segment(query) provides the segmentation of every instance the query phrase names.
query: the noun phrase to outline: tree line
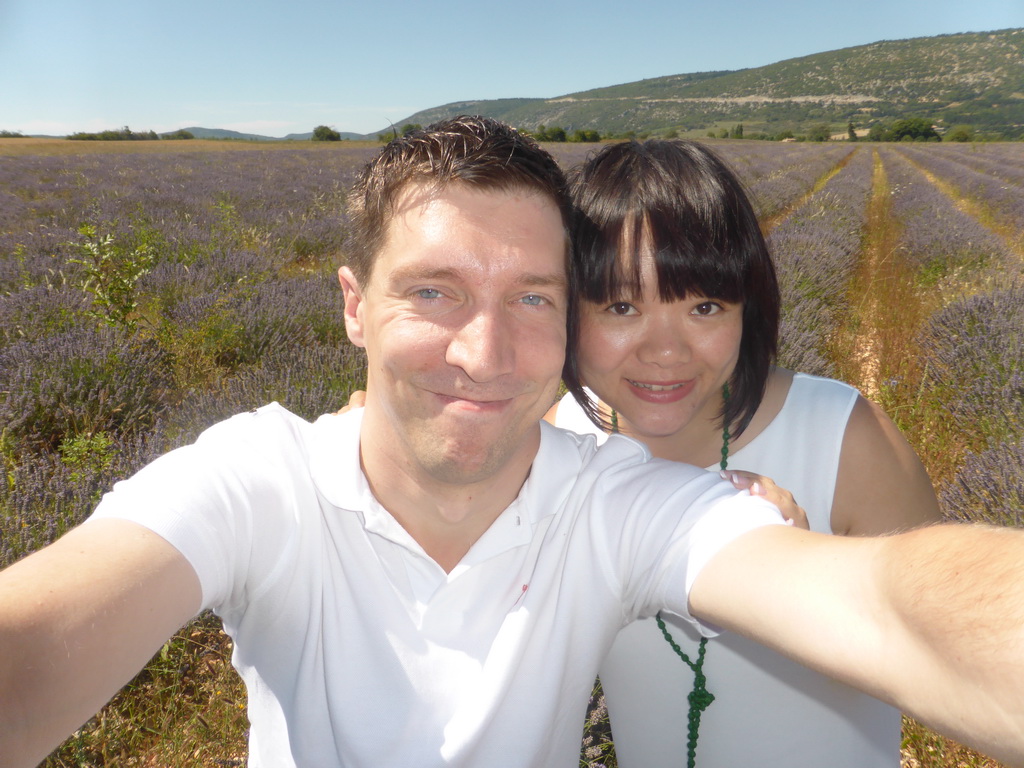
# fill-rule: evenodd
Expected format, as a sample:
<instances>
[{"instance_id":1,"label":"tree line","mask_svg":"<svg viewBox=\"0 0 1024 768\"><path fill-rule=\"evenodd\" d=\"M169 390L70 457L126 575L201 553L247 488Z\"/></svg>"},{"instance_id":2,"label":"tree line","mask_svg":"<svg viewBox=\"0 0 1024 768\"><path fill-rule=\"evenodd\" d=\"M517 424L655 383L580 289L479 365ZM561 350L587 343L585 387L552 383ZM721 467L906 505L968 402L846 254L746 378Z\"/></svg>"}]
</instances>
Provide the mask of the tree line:
<instances>
[{"instance_id":1,"label":"tree line","mask_svg":"<svg viewBox=\"0 0 1024 768\"><path fill-rule=\"evenodd\" d=\"M850 141L864 140L876 142L931 141L969 142L979 138L971 126L963 125L955 126L941 136L933 124L925 118L905 118L886 123L872 124L865 137L859 136L852 120L847 123L846 139ZM666 139L678 138L680 134L675 128L662 131L627 131L619 134L611 133L601 134L598 130L586 129L568 130L561 126L539 124L536 128L518 128L522 132L542 142L598 142L604 139L646 139L656 135ZM759 132L746 132L741 122L729 128L707 131L707 138L730 139L750 139L766 141L800 141L827 142L837 135L832 126L825 123L812 125L803 135L787 129L774 134ZM423 128L420 123L407 123L376 135L381 143ZM312 137L313 141L341 141L340 132L322 124L314 129Z\"/></svg>"},{"instance_id":2,"label":"tree line","mask_svg":"<svg viewBox=\"0 0 1024 768\"><path fill-rule=\"evenodd\" d=\"M175 140L194 139L194 135L189 131L182 129L174 132L163 134L158 134L152 130L145 132L133 132L127 125L119 130L107 130L93 133L85 132L77 132L68 136L68 140L117 141L141 141L166 139Z\"/></svg>"}]
</instances>

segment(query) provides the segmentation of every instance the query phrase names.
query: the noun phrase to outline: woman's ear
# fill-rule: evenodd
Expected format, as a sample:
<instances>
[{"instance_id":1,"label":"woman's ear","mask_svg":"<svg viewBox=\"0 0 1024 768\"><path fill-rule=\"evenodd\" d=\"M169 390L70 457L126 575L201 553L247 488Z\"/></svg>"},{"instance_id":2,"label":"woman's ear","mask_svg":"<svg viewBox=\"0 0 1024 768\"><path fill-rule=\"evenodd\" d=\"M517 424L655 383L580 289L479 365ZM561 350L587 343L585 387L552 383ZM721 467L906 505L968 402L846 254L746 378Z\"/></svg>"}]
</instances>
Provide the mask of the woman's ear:
<instances>
[{"instance_id":1,"label":"woman's ear","mask_svg":"<svg viewBox=\"0 0 1024 768\"><path fill-rule=\"evenodd\" d=\"M350 341L356 346L365 347L362 308L363 304L362 291L358 281L349 267L344 266L338 269L339 282L344 295L344 320L347 334Z\"/></svg>"}]
</instances>

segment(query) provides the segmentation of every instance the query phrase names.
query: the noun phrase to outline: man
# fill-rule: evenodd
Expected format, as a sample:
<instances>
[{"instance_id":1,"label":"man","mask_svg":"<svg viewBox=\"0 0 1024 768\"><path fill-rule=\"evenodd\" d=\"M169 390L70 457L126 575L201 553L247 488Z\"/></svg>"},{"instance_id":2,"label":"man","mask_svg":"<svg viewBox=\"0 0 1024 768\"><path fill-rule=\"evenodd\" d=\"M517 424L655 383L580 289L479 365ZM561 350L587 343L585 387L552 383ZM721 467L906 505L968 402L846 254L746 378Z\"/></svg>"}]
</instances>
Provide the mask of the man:
<instances>
[{"instance_id":1,"label":"man","mask_svg":"<svg viewBox=\"0 0 1024 768\"><path fill-rule=\"evenodd\" d=\"M368 393L365 408L308 424L273 404L215 426L191 446L167 454L110 493L90 521L0 575L0 751L5 765L32 766L124 684L175 629L204 607L216 609L236 643L233 661L249 687L250 765L574 765L583 713L599 660L622 622L663 609L747 634L880 696L1004 760L1024 761L1023 537L1003 530L941 527L880 540L821 537L787 528L773 507L691 467L653 461L637 443L618 437L602 447L539 423L555 396L567 343L573 344L566 255L567 198L559 169L547 154L503 125L485 119L456 119L391 143L365 171L351 203L357 237L349 266L340 270L348 335L368 351Z\"/></svg>"}]
</instances>

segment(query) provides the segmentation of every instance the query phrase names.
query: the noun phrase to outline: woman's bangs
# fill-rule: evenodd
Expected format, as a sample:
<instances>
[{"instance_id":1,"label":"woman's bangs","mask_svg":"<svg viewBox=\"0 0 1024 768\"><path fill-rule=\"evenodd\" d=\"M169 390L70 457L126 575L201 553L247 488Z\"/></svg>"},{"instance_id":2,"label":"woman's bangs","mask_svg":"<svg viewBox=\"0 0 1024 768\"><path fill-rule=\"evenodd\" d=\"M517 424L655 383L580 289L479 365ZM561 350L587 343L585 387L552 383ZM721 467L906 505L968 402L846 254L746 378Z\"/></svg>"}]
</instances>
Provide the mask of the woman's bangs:
<instances>
[{"instance_id":1,"label":"woman's bangs","mask_svg":"<svg viewBox=\"0 0 1024 768\"><path fill-rule=\"evenodd\" d=\"M711 231L707 221L690 211L676 212L668 216L648 213L644 244L653 249L658 295L661 301L679 301L695 295L732 302L742 302L745 297L745 261L740 243L729 242L732 238L722 236L727 230L721 227L718 232Z\"/></svg>"}]
</instances>

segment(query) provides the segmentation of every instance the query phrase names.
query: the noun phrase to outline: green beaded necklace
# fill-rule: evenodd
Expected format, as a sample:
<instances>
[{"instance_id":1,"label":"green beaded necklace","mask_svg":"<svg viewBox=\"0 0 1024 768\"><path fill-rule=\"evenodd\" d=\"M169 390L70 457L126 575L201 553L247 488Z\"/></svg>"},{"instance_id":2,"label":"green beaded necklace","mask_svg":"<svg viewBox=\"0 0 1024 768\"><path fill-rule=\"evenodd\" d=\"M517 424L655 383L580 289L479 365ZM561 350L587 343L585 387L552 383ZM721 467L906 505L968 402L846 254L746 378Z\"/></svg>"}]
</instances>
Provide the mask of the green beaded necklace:
<instances>
[{"instance_id":1,"label":"green beaded necklace","mask_svg":"<svg viewBox=\"0 0 1024 768\"><path fill-rule=\"evenodd\" d=\"M706 677L703 672L707 643L707 638L700 638L696 662L691 660L688 656L674 640L659 612L656 616L656 622L664 638L679 658L694 672L694 684L688 696L688 715L687 768L694 768L696 761L696 752L700 723L703 712L716 698L706 689ZM720 469L726 470L728 463L730 433L727 424L723 427ZM611 425L613 433L619 433L617 411L611 410ZM722 388L723 400L727 404L731 393L726 382Z\"/></svg>"}]
</instances>

